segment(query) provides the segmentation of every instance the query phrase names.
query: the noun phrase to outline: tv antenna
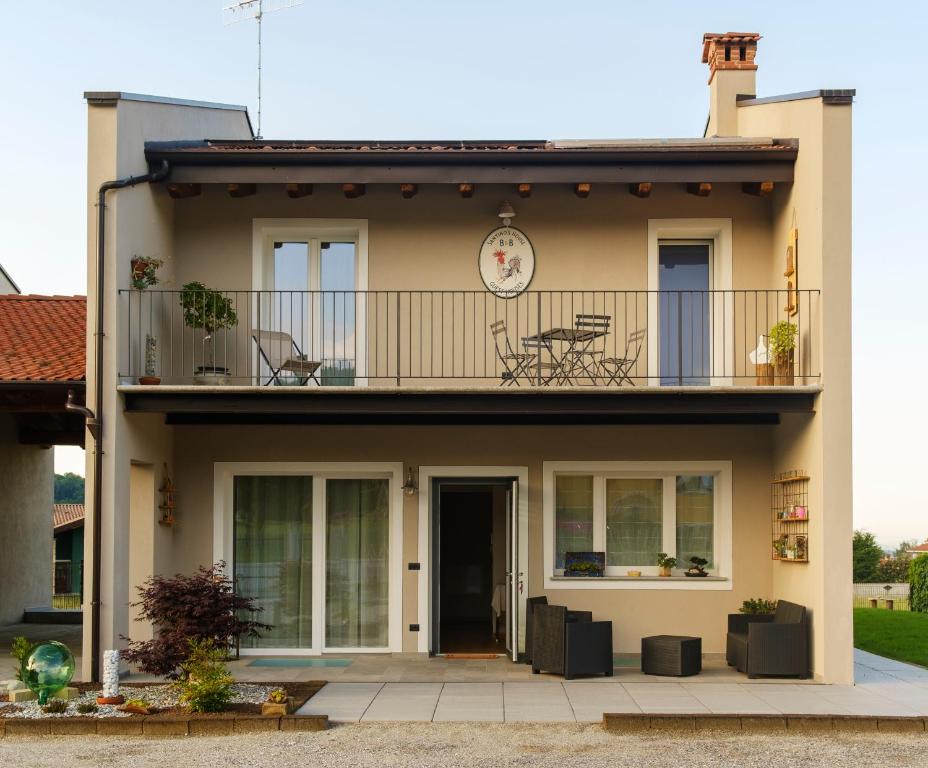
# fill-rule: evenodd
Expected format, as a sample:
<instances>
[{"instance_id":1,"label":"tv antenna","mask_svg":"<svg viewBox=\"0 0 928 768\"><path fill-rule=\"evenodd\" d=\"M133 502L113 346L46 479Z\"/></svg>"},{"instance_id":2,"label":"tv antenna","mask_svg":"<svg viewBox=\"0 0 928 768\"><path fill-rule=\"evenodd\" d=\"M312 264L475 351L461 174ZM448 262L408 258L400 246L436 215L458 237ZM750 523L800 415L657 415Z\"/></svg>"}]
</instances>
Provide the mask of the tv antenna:
<instances>
[{"instance_id":1,"label":"tv antenna","mask_svg":"<svg viewBox=\"0 0 928 768\"><path fill-rule=\"evenodd\" d=\"M264 14L290 8L301 5L304 0L238 0L223 8L223 14L224 24L229 25L244 20L255 19L257 28L257 122L256 139L262 138L261 131L262 103L261 83L262 67L262 21Z\"/></svg>"}]
</instances>

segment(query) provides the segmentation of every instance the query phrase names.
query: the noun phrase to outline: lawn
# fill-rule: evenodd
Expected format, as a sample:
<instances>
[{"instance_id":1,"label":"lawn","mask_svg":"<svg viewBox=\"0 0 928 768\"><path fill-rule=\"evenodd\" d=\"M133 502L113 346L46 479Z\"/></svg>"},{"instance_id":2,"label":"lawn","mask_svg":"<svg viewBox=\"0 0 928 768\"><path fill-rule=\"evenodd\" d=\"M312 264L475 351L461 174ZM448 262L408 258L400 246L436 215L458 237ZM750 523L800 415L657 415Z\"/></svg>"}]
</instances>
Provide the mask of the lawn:
<instances>
[{"instance_id":1,"label":"lawn","mask_svg":"<svg viewBox=\"0 0 928 768\"><path fill-rule=\"evenodd\" d=\"M854 644L857 648L897 660L928 667L928 613L923 613L904 611L890 611L878 608L854 608Z\"/></svg>"}]
</instances>

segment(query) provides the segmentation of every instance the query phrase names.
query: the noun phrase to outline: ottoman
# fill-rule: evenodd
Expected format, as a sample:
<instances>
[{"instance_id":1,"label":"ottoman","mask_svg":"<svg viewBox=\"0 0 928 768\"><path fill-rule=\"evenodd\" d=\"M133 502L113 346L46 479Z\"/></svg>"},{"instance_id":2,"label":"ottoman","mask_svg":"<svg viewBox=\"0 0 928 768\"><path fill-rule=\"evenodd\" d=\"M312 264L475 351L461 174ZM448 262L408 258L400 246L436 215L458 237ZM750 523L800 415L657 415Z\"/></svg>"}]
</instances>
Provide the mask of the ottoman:
<instances>
[{"instance_id":1,"label":"ottoman","mask_svg":"<svg viewBox=\"0 0 928 768\"><path fill-rule=\"evenodd\" d=\"M701 672L701 637L660 635L643 638L641 646L641 669L644 674L674 676L691 676Z\"/></svg>"}]
</instances>

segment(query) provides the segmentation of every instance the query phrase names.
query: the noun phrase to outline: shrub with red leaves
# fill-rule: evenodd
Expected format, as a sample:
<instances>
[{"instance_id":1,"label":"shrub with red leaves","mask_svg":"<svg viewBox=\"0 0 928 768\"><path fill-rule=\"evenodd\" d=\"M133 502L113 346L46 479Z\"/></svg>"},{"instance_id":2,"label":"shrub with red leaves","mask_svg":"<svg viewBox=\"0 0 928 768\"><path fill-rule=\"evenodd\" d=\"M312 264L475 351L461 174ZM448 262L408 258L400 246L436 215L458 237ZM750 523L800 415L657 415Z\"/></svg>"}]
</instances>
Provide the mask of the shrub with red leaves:
<instances>
[{"instance_id":1,"label":"shrub with red leaves","mask_svg":"<svg viewBox=\"0 0 928 768\"><path fill-rule=\"evenodd\" d=\"M271 626L253 619L263 609L255 604L254 599L236 594L231 580L224 575L224 561L208 567L201 566L192 577L178 574L171 578L154 575L137 588L141 599L131 607L141 607L140 621L150 621L156 629L154 639L146 641L134 641L124 636L130 646L121 653L122 657L146 673L177 679L182 662L188 657L190 640L211 640L219 647L232 647L240 637L259 638L262 631L271 630Z\"/></svg>"}]
</instances>

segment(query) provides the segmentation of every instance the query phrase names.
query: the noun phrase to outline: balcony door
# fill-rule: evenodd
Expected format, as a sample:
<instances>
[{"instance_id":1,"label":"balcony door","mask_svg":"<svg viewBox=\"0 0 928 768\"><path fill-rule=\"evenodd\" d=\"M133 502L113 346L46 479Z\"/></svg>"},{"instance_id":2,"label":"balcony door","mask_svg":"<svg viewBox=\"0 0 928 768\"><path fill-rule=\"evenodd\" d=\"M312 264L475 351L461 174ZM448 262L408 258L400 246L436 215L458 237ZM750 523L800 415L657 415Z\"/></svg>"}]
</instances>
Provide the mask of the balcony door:
<instances>
[{"instance_id":1,"label":"balcony door","mask_svg":"<svg viewBox=\"0 0 928 768\"><path fill-rule=\"evenodd\" d=\"M321 364L315 375L322 385L345 386L361 383L366 354L364 341L366 304L364 300L367 278L367 226L364 220L260 219L254 221L254 257L255 317L262 330L289 335L295 347L291 350L274 350L279 354L301 354ZM265 362L256 364L263 384L273 379ZM268 342L288 346L287 336L271 335ZM291 377L278 376L273 384L299 384Z\"/></svg>"},{"instance_id":2,"label":"balcony door","mask_svg":"<svg viewBox=\"0 0 928 768\"><path fill-rule=\"evenodd\" d=\"M712 285L712 243L707 241L668 241L659 242L658 264L659 268L659 367L661 385L677 385L696 386L709 384L711 373L711 338L710 289Z\"/></svg>"}]
</instances>

